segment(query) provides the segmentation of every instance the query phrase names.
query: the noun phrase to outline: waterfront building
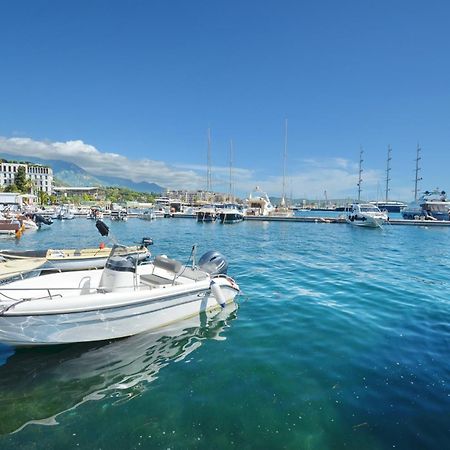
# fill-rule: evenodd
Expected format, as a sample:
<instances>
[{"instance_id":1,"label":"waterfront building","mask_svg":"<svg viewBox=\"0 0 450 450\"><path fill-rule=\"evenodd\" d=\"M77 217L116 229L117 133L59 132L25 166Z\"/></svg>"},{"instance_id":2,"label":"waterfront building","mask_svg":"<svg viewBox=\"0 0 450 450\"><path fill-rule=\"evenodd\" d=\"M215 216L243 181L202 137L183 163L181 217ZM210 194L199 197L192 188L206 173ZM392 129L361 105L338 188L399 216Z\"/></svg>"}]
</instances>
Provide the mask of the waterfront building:
<instances>
[{"instance_id":1,"label":"waterfront building","mask_svg":"<svg viewBox=\"0 0 450 450\"><path fill-rule=\"evenodd\" d=\"M99 199L98 192L100 187L53 187L53 191L58 198L77 195L81 196L85 194L87 195L94 196L94 198Z\"/></svg>"},{"instance_id":2,"label":"waterfront building","mask_svg":"<svg viewBox=\"0 0 450 450\"><path fill-rule=\"evenodd\" d=\"M191 206L208 203L221 203L225 201L229 200L230 195L225 193L217 193L204 190L186 191L188 190L167 190L164 197L160 198L166 198L172 200L179 200L186 204Z\"/></svg>"},{"instance_id":3,"label":"waterfront building","mask_svg":"<svg viewBox=\"0 0 450 450\"><path fill-rule=\"evenodd\" d=\"M35 194L41 191L50 195L52 193L53 183L53 172L51 167L27 162L12 162L4 160L1 160L0 167L0 188L4 189L6 187L14 184L15 178L16 175L20 166L25 167L26 177L32 181L31 191Z\"/></svg>"}]
</instances>

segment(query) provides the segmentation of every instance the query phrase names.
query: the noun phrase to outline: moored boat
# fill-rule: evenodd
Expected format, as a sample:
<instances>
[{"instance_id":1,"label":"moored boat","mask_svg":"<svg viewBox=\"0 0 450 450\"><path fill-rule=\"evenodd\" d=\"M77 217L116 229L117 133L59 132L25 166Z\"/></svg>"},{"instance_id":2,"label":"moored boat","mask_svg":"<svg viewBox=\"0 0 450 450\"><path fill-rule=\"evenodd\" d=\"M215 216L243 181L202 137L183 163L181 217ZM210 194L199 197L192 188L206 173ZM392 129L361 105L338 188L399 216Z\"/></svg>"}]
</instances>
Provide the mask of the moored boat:
<instances>
[{"instance_id":1,"label":"moored boat","mask_svg":"<svg viewBox=\"0 0 450 450\"><path fill-rule=\"evenodd\" d=\"M232 203L227 203L220 209L218 214L219 216L220 223L237 223L243 221L244 217L244 213L240 205Z\"/></svg>"},{"instance_id":2,"label":"moored boat","mask_svg":"<svg viewBox=\"0 0 450 450\"><path fill-rule=\"evenodd\" d=\"M124 247L116 244L113 248L104 269L100 270L56 273L13 282L0 289L0 342L14 346L27 346L50 345L104 340L125 337L157 329L188 317L195 316L202 312L222 308L228 303L232 303L239 292L239 287L226 273L228 265L224 257L216 252L207 252L199 261L198 265L188 266L164 256L158 256L149 264L137 264L136 258L129 256Z\"/></svg>"},{"instance_id":3,"label":"moored boat","mask_svg":"<svg viewBox=\"0 0 450 450\"><path fill-rule=\"evenodd\" d=\"M416 201L410 203L407 207L402 210L402 217L405 219L444 220L450 220L450 201L447 199L446 192L436 189L432 191L425 191L421 197Z\"/></svg>"},{"instance_id":4,"label":"moored boat","mask_svg":"<svg viewBox=\"0 0 450 450\"><path fill-rule=\"evenodd\" d=\"M104 247L100 248L70 249L55 249L41 250L19 251L13 251L5 250L0 252L0 257L6 260L24 260L32 258L45 258L46 262L45 267L46 271L53 270L62 271L85 270L103 268L111 252L111 247ZM150 252L144 244L137 246L131 246L125 247L127 253L131 256L136 257L138 261L142 261L150 256Z\"/></svg>"},{"instance_id":5,"label":"moored boat","mask_svg":"<svg viewBox=\"0 0 450 450\"><path fill-rule=\"evenodd\" d=\"M346 216L345 218L348 223L355 226L365 227L378 228L382 227L388 220L387 214L374 205L369 203L354 203L349 206L346 212Z\"/></svg>"},{"instance_id":6,"label":"moored boat","mask_svg":"<svg viewBox=\"0 0 450 450\"><path fill-rule=\"evenodd\" d=\"M215 207L212 205L205 205L203 206L197 210L196 214L197 222L213 222L217 219L216 211Z\"/></svg>"},{"instance_id":7,"label":"moored boat","mask_svg":"<svg viewBox=\"0 0 450 450\"><path fill-rule=\"evenodd\" d=\"M257 186L254 191L250 193L248 198L246 201L246 216L267 216L271 214L275 209L270 200L267 194L263 191Z\"/></svg>"}]
</instances>

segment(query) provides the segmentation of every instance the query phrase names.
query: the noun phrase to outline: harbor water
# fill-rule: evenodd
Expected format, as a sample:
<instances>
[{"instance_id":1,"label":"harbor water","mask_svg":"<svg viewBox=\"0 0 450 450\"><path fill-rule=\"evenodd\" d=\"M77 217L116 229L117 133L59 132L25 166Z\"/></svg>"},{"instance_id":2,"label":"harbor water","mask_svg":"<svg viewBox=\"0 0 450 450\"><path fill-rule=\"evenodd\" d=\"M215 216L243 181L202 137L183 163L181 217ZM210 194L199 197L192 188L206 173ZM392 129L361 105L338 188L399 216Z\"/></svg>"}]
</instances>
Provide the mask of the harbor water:
<instances>
[{"instance_id":1,"label":"harbor water","mask_svg":"<svg viewBox=\"0 0 450 450\"><path fill-rule=\"evenodd\" d=\"M193 244L198 244L197 257L213 248L228 257L230 272L242 289L238 307L188 320L158 332L107 342L17 350L0 344L0 449L140 449L442 449L450 447L450 229L446 227L404 227L386 226L382 229L367 229L327 223L244 222L232 225L201 223L188 219L131 220L124 222L105 221L119 242L131 245L146 237L154 238L152 252L187 261ZM0 238L0 249L82 248L99 245L102 240L92 221L80 218L55 224L35 232L26 231L20 240Z\"/></svg>"}]
</instances>

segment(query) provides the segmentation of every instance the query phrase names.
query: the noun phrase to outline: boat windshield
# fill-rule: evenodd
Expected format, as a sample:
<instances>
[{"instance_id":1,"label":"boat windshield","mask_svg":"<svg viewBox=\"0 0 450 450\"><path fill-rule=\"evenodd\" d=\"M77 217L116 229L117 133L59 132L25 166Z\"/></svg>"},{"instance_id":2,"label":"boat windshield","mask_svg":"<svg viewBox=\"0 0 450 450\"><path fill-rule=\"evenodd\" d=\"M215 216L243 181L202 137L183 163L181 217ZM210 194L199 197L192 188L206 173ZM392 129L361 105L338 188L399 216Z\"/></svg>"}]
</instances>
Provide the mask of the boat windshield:
<instances>
[{"instance_id":1,"label":"boat windshield","mask_svg":"<svg viewBox=\"0 0 450 450\"><path fill-rule=\"evenodd\" d=\"M360 211L363 212L380 212L379 208L372 206L362 206L361 208L360 206Z\"/></svg>"}]
</instances>

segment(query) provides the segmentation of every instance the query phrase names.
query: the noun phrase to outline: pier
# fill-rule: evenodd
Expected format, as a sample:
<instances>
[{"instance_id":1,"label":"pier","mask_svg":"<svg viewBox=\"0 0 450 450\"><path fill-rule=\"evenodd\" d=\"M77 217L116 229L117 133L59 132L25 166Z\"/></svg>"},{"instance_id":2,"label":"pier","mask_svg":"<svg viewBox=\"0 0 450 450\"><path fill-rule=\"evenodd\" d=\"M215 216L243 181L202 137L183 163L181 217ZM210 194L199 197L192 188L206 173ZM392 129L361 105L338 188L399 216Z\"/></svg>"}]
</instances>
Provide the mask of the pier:
<instances>
[{"instance_id":1,"label":"pier","mask_svg":"<svg viewBox=\"0 0 450 450\"><path fill-rule=\"evenodd\" d=\"M308 223L322 223L345 224L347 223L345 218L337 217L320 217L312 216L306 217L294 216L290 217L270 216L245 216L244 221L269 222L285 222ZM391 219L385 224L388 225L417 226L426 226L441 227L450 226L450 221L432 220L423 220L419 219L415 220L401 219ZM196 215L182 214L174 214L165 218L183 218L196 219ZM138 217L138 215L129 214L129 217Z\"/></svg>"}]
</instances>

